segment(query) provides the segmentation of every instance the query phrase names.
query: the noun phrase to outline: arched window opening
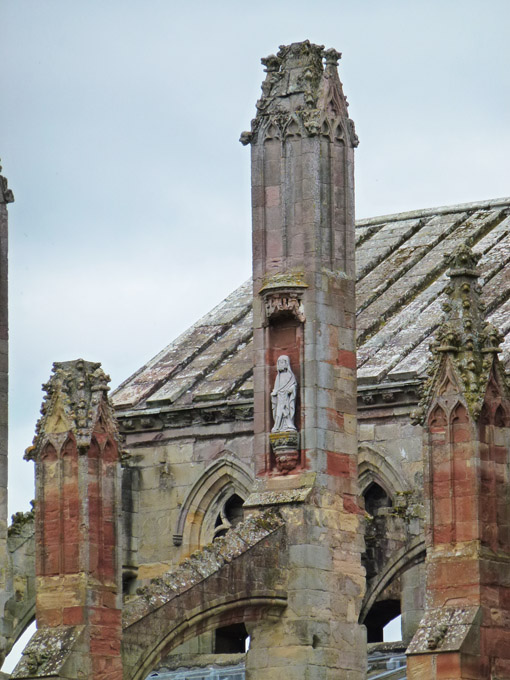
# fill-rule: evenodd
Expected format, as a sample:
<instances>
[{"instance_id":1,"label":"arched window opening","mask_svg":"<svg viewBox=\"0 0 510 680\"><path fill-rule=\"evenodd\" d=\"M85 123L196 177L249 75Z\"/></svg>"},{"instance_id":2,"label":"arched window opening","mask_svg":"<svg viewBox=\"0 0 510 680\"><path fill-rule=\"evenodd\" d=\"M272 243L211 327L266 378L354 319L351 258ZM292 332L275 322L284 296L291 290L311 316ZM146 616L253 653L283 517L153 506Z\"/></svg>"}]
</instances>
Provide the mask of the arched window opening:
<instances>
[{"instance_id":1,"label":"arched window opening","mask_svg":"<svg viewBox=\"0 0 510 680\"><path fill-rule=\"evenodd\" d=\"M395 599L385 599L375 603L367 615L364 621L367 631L367 642L377 642L390 641L385 639L385 634L384 629L390 622L400 616L401 612L401 608L400 601ZM401 639L401 633L398 638Z\"/></svg>"},{"instance_id":2,"label":"arched window opening","mask_svg":"<svg viewBox=\"0 0 510 680\"><path fill-rule=\"evenodd\" d=\"M238 525L243 520L243 506L244 500L238 495L234 493L222 505L215 521L214 539L227 533L228 530Z\"/></svg>"},{"instance_id":3,"label":"arched window opening","mask_svg":"<svg viewBox=\"0 0 510 680\"><path fill-rule=\"evenodd\" d=\"M216 654L226 654L245 653L246 649L246 642L248 637L248 633L244 623L240 623L216 629L215 633L214 652Z\"/></svg>"},{"instance_id":4,"label":"arched window opening","mask_svg":"<svg viewBox=\"0 0 510 680\"><path fill-rule=\"evenodd\" d=\"M173 539L174 545L178 546L183 545L183 555L188 555L208 544L219 534L223 533L233 525L229 517L229 507L223 514L228 521L222 529L223 519L220 514L225 505L234 494L245 500L249 495L253 486L253 478L251 470L243 463L231 454L226 453L222 457L216 460L204 470L188 492L180 509ZM221 520L216 524L219 516Z\"/></svg>"},{"instance_id":5,"label":"arched window opening","mask_svg":"<svg viewBox=\"0 0 510 680\"><path fill-rule=\"evenodd\" d=\"M391 507L392 503L391 499L381 486L375 482L372 482L367 488L364 493L365 504L365 508L368 513L373 516L377 516L380 508L387 507Z\"/></svg>"}]
</instances>

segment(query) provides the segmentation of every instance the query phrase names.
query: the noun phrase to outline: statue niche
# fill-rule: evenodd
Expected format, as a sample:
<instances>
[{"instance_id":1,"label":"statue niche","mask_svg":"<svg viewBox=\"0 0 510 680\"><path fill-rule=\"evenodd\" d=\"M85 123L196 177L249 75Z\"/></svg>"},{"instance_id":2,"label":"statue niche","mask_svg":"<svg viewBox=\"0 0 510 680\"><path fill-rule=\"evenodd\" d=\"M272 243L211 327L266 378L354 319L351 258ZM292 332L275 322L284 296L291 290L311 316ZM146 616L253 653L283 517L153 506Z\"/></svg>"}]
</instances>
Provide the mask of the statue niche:
<instances>
[{"instance_id":1,"label":"statue niche","mask_svg":"<svg viewBox=\"0 0 510 680\"><path fill-rule=\"evenodd\" d=\"M277 373L273 389L271 393L271 405L274 424L270 434L270 441L275 457L276 467L281 474L286 474L297 466L299 458L299 435L294 422L297 391L297 381L290 365L290 361L288 355L279 355L277 362Z\"/></svg>"}]
</instances>

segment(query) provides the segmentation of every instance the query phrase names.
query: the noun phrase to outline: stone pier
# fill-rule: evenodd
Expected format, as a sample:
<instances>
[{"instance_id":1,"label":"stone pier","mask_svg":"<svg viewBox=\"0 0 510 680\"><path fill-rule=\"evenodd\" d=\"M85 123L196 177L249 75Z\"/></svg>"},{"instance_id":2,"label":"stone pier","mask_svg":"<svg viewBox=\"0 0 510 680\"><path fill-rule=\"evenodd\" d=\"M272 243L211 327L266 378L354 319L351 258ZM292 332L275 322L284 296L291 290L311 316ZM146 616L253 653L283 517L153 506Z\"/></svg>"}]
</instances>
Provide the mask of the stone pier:
<instances>
[{"instance_id":1,"label":"stone pier","mask_svg":"<svg viewBox=\"0 0 510 680\"><path fill-rule=\"evenodd\" d=\"M47 395L42 407L33 446L27 449L25 457L35 462L36 488L35 536L36 544L36 611L37 631L28 644L12 678L44 677L122 680L121 643L121 615L122 605L120 512L120 451L115 417L107 396L109 377L105 375L99 364L78 360L54 364L53 375L44 387Z\"/></svg>"},{"instance_id":2,"label":"stone pier","mask_svg":"<svg viewBox=\"0 0 510 680\"><path fill-rule=\"evenodd\" d=\"M288 606L280 621L260 623L251 628L251 647L247 660L247 679L256 680L269 677L284 680L340 678L361 679L365 673L365 632L357 621L364 589L364 572L360 561L363 545L358 498L357 469L353 154L358 142L337 71L339 52L306 42L282 46L277 54L261 60L267 73L250 131L242 134L241 141L251 145L252 163L254 348L254 451L257 487L244 506L249 510L277 504L286 522L289 543Z\"/></svg>"}]
</instances>

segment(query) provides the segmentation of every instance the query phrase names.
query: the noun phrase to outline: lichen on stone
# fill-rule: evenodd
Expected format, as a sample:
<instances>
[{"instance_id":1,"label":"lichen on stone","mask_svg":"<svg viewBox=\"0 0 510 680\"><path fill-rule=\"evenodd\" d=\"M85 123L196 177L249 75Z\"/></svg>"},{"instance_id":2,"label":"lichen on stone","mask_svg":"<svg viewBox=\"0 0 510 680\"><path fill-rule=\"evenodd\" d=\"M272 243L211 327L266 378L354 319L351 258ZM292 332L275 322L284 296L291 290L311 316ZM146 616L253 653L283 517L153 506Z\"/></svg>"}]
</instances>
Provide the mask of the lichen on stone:
<instances>
[{"instance_id":1,"label":"lichen on stone","mask_svg":"<svg viewBox=\"0 0 510 680\"><path fill-rule=\"evenodd\" d=\"M414 424L423 424L429 407L442 376L447 359L464 397L473 418L477 419L480 414L491 372L494 368L497 355L501 351L500 344L502 336L498 329L484 320L485 307L480 300L481 289L478 281L479 273L476 266L481 255L475 254L467 244L463 244L452 253L443 256L449 269L447 273L450 281L446 289L447 300L443 307L445 316L430 347L432 358L427 371L428 377L422 387L422 395L418 407L411 415ZM504 372L500 371L501 378L505 383Z\"/></svg>"},{"instance_id":2,"label":"lichen on stone","mask_svg":"<svg viewBox=\"0 0 510 680\"><path fill-rule=\"evenodd\" d=\"M35 507L35 502L33 499L30 503L31 507L31 510L27 512L17 512L12 515L12 519L11 524L8 528L8 536L17 536L21 534L25 526L33 524L34 519Z\"/></svg>"},{"instance_id":3,"label":"lichen on stone","mask_svg":"<svg viewBox=\"0 0 510 680\"><path fill-rule=\"evenodd\" d=\"M162 605L174 597L215 573L226 563L230 562L240 556L260 541L271 534L282 526L284 522L276 509L270 508L264 512L248 518L208 545L186 558L177 568L151 580L149 584L137 589L137 597L127 603L124 611L123 618L125 625L145 611L149 611Z\"/></svg>"}]
</instances>

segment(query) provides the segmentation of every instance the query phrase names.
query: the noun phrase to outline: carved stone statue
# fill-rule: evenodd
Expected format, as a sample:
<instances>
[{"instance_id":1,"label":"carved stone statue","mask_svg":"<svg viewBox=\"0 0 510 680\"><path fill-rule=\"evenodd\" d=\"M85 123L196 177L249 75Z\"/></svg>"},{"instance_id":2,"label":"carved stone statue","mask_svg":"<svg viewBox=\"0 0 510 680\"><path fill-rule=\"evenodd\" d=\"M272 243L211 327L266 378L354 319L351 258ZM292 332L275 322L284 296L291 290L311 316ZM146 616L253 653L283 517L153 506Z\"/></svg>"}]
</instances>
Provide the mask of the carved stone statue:
<instances>
[{"instance_id":1,"label":"carved stone statue","mask_svg":"<svg viewBox=\"0 0 510 680\"><path fill-rule=\"evenodd\" d=\"M294 422L297 382L290 365L289 357L285 355L281 355L277 361L277 374L273 390L271 393L271 400L274 423L272 430L273 433L280 432L295 431L296 429Z\"/></svg>"}]
</instances>

